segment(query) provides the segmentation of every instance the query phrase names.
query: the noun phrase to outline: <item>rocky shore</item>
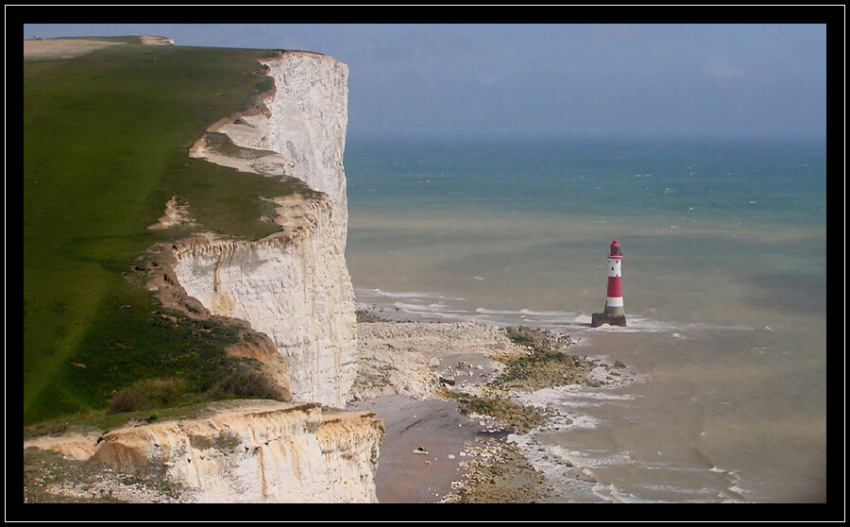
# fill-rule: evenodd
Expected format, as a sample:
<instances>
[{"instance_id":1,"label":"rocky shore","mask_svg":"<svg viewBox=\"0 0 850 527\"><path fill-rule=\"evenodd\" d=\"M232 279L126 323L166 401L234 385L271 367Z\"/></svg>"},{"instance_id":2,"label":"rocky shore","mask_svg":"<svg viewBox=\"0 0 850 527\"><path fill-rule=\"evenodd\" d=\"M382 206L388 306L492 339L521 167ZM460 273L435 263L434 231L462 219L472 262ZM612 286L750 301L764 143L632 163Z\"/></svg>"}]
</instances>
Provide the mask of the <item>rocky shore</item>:
<instances>
[{"instance_id":1,"label":"rocky shore","mask_svg":"<svg viewBox=\"0 0 850 527\"><path fill-rule=\"evenodd\" d=\"M360 364L349 409L372 411L385 421L386 432L381 449L381 458L375 480L380 503L528 503L544 501L551 492L543 474L534 469L514 442L508 440L509 434L526 434L532 429L546 425L556 410L522 405L516 401L515 394L569 384L597 387L618 382L627 371L622 363L611 365L569 353L569 347L579 342L569 336L526 327L504 329L477 322L444 323L436 322L404 322L384 320L374 313L362 312L358 314L358 346Z\"/></svg>"}]
</instances>

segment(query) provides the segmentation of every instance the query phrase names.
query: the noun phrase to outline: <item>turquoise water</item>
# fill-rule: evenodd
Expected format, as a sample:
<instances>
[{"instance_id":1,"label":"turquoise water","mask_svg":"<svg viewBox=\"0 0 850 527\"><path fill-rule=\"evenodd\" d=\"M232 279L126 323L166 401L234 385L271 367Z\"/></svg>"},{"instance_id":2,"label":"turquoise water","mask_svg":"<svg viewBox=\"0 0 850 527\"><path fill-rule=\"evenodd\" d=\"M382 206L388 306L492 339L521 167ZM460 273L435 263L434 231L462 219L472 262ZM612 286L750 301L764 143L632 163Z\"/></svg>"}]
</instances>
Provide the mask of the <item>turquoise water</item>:
<instances>
[{"instance_id":1,"label":"turquoise water","mask_svg":"<svg viewBox=\"0 0 850 527\"><path fill-rule=\"evenodd\" d=\"M346 156L352 212L361 211L426 209L430 212L493 212L560 217L573 215L606 216L623 219L635 218L684 217L692 224L707 227L728 226L729 214L746 227L764 222L776 222L786 225L823 225L825 202L825 146L816 144L787 142L701 142L553 141L482 142L466 141L446 143L433 140L420 142L363 141L350 140Z\"/></svg>"},{"instance_id":2,"label":"turquoise water","mask_svg":"<svg viewBox=\"0 0 850 527\"><path fill-rule=\"evenodd\" d=\"M824 144L799 142L647 141L360 141L350 138L345 155L350 217L347 258L359 303L384 309L395 317L423 320L479 320L501 325L525 323L567 333L580 341L573 352L624 361L639 380L626 386L578 392L559 390L534 395L535 405L553 401L580 418L556 430L520 438L530 453L544 451L534 462L555 480L562 476L557 461L583 467L596 483L563 485L555 501L821 501L825 494L826 165ZM589 328L590 315L603 309L607 280L605 253L615 237L623 247L623 288L628 328Z\"/></svg>"}]
</instances>

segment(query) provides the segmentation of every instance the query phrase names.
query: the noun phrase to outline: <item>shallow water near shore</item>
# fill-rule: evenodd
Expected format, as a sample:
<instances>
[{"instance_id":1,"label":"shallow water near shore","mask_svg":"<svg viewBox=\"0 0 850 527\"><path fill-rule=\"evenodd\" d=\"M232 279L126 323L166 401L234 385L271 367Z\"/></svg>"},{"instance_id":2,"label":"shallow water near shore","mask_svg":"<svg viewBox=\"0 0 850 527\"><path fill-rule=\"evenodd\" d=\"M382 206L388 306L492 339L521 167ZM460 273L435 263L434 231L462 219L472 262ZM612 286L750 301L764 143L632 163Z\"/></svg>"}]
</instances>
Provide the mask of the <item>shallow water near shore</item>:
<instances>
[{"instance_id":1,"label":"shallow water near shore","mask_svg":"<svg viewBox=\"0 0 850 527\"><path fill-rule=\"evenodd\" d=\"M512 436L536 467L549 476L555 489L550 501L685 502L819 502L826 494L826 287L825 168L823 145L796 143L575 143L471 144L363 142L350 141L346 154L350 215L347 257L358 303L393 319L430 321L476 320L502 326L528 325L570 335L576 342L568 352L625 363L635 380L619 386L551 388L523 396L525 404L555 405L571 422L553 423L524 436ZM628 327L590 327L590 315L604 308L606 248L615 237L623 247L623 288Z\"/></svg>"}]
</instances>

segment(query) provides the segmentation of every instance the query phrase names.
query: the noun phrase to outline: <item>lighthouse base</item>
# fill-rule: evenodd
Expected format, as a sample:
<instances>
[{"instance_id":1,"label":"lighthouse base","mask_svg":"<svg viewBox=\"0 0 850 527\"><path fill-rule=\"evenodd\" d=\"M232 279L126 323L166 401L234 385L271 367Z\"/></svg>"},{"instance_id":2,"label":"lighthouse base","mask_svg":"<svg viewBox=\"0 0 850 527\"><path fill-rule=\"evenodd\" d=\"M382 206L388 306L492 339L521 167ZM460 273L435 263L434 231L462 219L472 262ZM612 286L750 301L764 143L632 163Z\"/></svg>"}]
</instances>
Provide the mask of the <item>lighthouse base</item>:
<instances>
[{"instance_id":1,"label":"lighthouse base","mask_svg":"<svg viewBox=\"0 0 850 527\"><path fill-rule=\"evenodd\" d=\"M593 313L591 325L593 327L598 327L604 324L607 324L615 326L627 326L625 315L616 315L608 313Z\"/></svg>"}]
</instances>

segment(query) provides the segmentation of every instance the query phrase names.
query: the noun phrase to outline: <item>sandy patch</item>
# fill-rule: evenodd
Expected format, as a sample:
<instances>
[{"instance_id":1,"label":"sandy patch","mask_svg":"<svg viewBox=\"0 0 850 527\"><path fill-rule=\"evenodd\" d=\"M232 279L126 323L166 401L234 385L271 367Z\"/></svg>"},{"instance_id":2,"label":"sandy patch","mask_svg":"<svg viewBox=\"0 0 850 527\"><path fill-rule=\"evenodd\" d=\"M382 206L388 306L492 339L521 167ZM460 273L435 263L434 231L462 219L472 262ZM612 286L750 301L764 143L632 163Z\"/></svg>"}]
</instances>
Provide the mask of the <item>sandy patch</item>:
<instances>
[{"instance_id":1,"label":"sandy patch","mask_svg":"<svg viewBox=\"0 0 850 527\"><path fill-rule=\"evenodd\" d=\"M209 137L204 134L189 150L189 156L222 166L236 169L237 171L268 176L278 176L291 175L294 170L295 164L292 160L274 152L245 147L233 146L239 152L232 155L219 152L209 144ZM208 131L215 132L215 128L211 127Z\"/></svg>"},{"instance_id":2,"label":"sandy patch","mask_svg":"<svg viewBox=\"0 0 850 527\"><path fill-rule=\"evenodd\" d=\"M40 436L24 442L24 448L34 448L42 450L52 450L58 452L64 456L79 460L85 460L90 458L95 452L100 434L96 432L84 435L77 433L64 434L60 436Z\"/></svg>"},{"instance_id":3,"label":"sandy patch","mask_svg":"<svg viewBox=\"0 0 850 527\"><path fill-rule=\"evenodd\" d=\"M184 224L188 226L195 226L196 222L191 217L189 213L189 207L187 203L178 202L177 196L173 196L166 204L165 210L163 216L159 218L157 223L149 226L148 229L153 230L160 230L170 228L179 225Z\"/></svg>"}]
</instances>

